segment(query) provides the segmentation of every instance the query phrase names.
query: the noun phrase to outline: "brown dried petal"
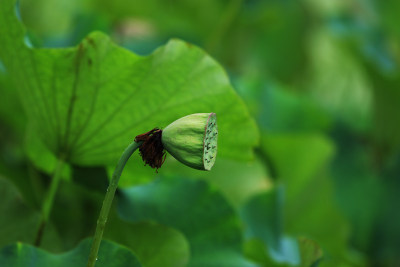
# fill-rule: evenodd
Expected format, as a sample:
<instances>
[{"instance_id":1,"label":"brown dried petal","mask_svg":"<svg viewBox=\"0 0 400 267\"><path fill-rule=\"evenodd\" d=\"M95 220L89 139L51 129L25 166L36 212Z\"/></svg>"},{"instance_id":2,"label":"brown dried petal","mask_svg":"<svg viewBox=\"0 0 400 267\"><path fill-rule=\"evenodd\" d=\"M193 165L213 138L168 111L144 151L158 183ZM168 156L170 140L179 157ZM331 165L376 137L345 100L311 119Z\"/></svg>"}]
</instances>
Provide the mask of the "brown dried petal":
<instances>
[{"instance_id":1,"label":"brown dried petal","mask_svg":"<svg viewBox=\"0 0 400 267\"><path fill-rule=\"evenodd\" d=\"M135 137L135 142L143 142L143 144L139 147L139 151L145 164L157 169L161 167L165 160L166 155L164 149L161 139L162 135L162 129L155 128L150 131Z\"/></svg>"}]
</instances>

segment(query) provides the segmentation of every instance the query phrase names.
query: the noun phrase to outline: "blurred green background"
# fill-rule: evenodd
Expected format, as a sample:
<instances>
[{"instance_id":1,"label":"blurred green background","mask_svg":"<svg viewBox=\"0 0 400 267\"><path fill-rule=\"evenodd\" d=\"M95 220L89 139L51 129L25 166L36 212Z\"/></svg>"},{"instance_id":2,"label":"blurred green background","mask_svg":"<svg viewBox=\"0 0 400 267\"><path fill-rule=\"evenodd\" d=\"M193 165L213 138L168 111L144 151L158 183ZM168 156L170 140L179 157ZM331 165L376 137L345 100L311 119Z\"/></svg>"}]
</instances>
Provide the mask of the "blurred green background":
<instances>
[{"instance_id":1,"label":"blurred green background","mask_svg":"<svg viewBox=\"0 0 400 267\"><path fill-rule=\"evenodd\" d=\"M261 266L299 265L298 250L292 246L299 236L319 247L314 253L323 253L320 266L400 266L400 18L400 2L396 0L171 0L130 1L126 0L20 0L21 18L27 29L30 41L34 47L57 47L76 46L90 31L99 30L111 36L113 41L139 55L147 55L172 38L179 38L200 47L218 61L226 71L238 95L242 98L258 126L261 138L252 161L236 161L232 159L218 159L214 170L208 175L179 167L173 162L160 171L161 175L177 176L182 175L204 180L223 194L227 201L240 214L244 227L254 224L253 231L244 231L245 242L242 248L247 258ZM24 155L27 127L19 99L9 88L6 74L0 75L0 175L8 178L21 192L29 206L37 210L49 177ZM79 180L79 186L66 182L57 199L59 205L88 205L92 218L96 217L98 207L92 205L102 200L92 196L71 198L69 190L86 190L103 192L107 181L93 183L91 176L106 177L104 167L72 169L74 180ZM90 216L82 209L79 214L54 214L54 221L61 227L74 228L75 234L64 233L64 244L59 251L73 247L82 236L89 236L87 230L96 220L85 221L85 225L68 218ZM151 169L136 172L135 183L142 184L156 175ZM138 170L143 163L136 163Z\"/></svg>"}]
</instances>

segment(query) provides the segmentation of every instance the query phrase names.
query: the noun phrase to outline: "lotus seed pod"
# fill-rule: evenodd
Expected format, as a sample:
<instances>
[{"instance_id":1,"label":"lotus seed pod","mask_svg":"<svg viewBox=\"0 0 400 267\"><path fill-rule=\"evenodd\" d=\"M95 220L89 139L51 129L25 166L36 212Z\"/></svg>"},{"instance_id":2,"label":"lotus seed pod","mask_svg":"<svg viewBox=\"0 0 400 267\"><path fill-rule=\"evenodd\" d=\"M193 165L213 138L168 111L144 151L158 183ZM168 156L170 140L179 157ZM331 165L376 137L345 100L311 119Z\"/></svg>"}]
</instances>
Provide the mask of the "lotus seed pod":
<instances>
[{"instance_id":1,"label":"lotus seed pod","mask_svg":"<svg viewBox=\"0 0 400 267\"><path fill-rule=\"evenodd\" d=\"M176 159L182 163L190 167L201 170L210 170L215 162L217 151L217 142L218 132L215 113L196 113L181 118L168 125L162 132L162 142L165 149Z\"/></svg>"}]
</instances>

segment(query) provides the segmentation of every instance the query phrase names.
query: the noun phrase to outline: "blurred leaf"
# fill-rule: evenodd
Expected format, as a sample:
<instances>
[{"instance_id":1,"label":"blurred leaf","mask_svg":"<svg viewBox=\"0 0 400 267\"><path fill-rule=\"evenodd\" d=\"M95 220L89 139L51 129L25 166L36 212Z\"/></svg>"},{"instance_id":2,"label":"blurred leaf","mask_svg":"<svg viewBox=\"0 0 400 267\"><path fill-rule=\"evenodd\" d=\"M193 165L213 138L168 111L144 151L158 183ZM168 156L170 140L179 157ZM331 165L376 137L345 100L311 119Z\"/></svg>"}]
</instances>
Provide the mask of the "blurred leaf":
<instances>
[{"instance_id":1,"label":"blurred leaf","mask_svg":"<svg viewBox=\"0 0 400 267\"><path fill-rule=\"evenodd\" d=\"M6 72L2 72L2 63L0 59L0 93L2 96L0 99L0 122L5 124L13 130L15 135L21 135L25 128L26 118L21 105L19 101L19 97L15 87L13 87L12 82ZM12 114L12 116L9 115Z\"/></svg>"},{"instance_id":2,"label":"blurred leaf","mask_svg":"<svg viewBox=\"0 0 400 267\"><path fill-rule=\"evenodd\" d=\"M31 30L36 33L40 33L40 35L55 36L59 35L68 31L72 23L73 16L72 15L74 10L76 10L79 6L80 2L84 2L85 1L65 0L57 1L57 2L45 0L40 0L32 1L26 0L21 2L20 6L21 8L21 13L24 19L24 22L28 24L30 29ZM48 23L53 21L57 21L57 23Z\"/></svg>"},{"instance_id":3,"label":"blurred leaf","mask_svg":"<svg viewBox=\"0 0 400 267\"><path fill-rule=\"evenodd\" d=\"M268 248L269 255L276 263L287 263L292 265L296 265L300 263L299 252L297 243L289 238L283 236L283 204L284 198L282 186L278 186L265 193L259 194L251 198L244 206L241 213L241 216L246 226L246 237L249 239L259 239L263 241L265 248Z\"/></svg>"},{"instance_id":4,"label":"blurred leaf","mask_svg":"<svg viewBox=\"0 0 400 267\"><path fill-rule=\"evenodd\" d=\"M54 201L54 207L50 216L50 219L62 239L63 246L63 250L57 250L51 247L42 246L49 252L59 252L72 249L83 239L91 235L96 226L96 221L98 217L105 191L100 193L97 191L87 189L75 183L68 181L62 181ZM47 229L45 229L44 236L45 238L48 234ZM95 179L97 178L92 176L91 178Z\"/></svg>"},{"instance_id":5,"label":"blurred leaf","mask_svg":"<svg viewBox=\"0 0 400 267\"><path fill-rule=\"evenodd\" d=\"M400 248L400 231L399 227L400 223L400 217L398 212L398 204L400 201L399 191L400 183L398 179L399 175L397 172L395 179L391 179L388 177L382 177L383 179L382 183L384 187L384 195L376 217L377 221L374 225L373 240L371 243L370 248L375 248L372 251L374 258L383 266L395 266L400 262L400 257L398 252ZM376 244L377 239L381 247L376 248L375 249Z\"/></svg>"},{"instance_id":6,"label":"blurred leaf","mask_svg":"<svg viewBox=\"0 0 400 267\"><path fill-rule=\"evenodd\" d=\"M300 249L301 261L301 265L299 266L306 267L317 267L318 265L319 260L321 260L323 253L321 249L318 244L314 241L306 238L304 237L299 237L298 240Z\"/></svg>"},{"instance_id":7,"label":"blurred leaf","mask_svg":"<svg viewBox=\"0 0 400 267\"><path fill-rule=\"evenodd\" d=\"M269 84L260 94L259 98L260 104L259 120L258 121L260 126L270 132L305 132L328 129L331 123L331 120L326 112L319 106L305 95L292 92L286 87L275 84Z\"/></svg>"},{"instance_id":8,"label":"blurred leaf","mask_svg":"<svg viewBox=\"0 0 400 267\"><path fill-rule=\"evenodd\" d=\"M20 2L20 7L22 20L26 26L28 35L35 47L59 47L75 45L89 33L94 30L98 30L106 32L110 32L110 23L105 17L100 14L96 14L87 8L89 0L62 0L58 1L46 0L25 0ZM55 21L58 23L50 23Z\"/></svg>"},{"instance_id":9,"label":"blurred leaf","mask_svg":"<svg viewBox=\"0 0 400 267\"><path fill-rule=\"evenodd\" d=\"M320 105L324 107L335 116L347 124L347 126L357 131L367 131L371 126L371 114L373 99L371 84L368 78L368 74L356 57L340 38L323 28L319 28L313 32L312 38L310 38L309 52L311 59L312 72L309 81L306 85L309 89L311 95Z\"/></svg>"},{"instance_id":10,"label":"blurred leaf","mask_svg":"<svg viewBox=\"0 0 400 267\"><path fill-rule=\"evenodd\" d=\"M303 188L309 182L314 180L321 170L326 169L327 165L332 157L334 152L334 145L325 137L318 134L265 134L263 136L261 149L271 158L272 162L276 168L277 178L282 180L287 185L286 190L287 197L290 201L295 200L296 194L301 193ZM328 180L326 177L324 180Z\"/></svg>"},{"instance_id":11,"label":"blurred leaf","mask_svg":"<svg viewBox=\"0 0 400 267\"><path fill-rule=\"evenodd\" d=\"M270 179L268 171L259 158L251 162L241 162L223 159L217 159L212 171L208 172L198 173L198 175L217 188L224 196L234 208L239 209L243 204L246 201L254 195L264 191L272 187L272 182ZM184 173L176 171L175 173Z\"/></svg>"},{"instance_id":12,"label":"blurred leaf","mask_svg":"<svg viewBox=\"0 0 400 267\"><path fill-rule=\"evenodd\" d=\"M0 218L0 248L4 246L18 241L20 242L33 243L36 235L36 232L39 226L41 216L40 213L35 211L26 205L16 188L8 181L0 177L0 193L1 197L0 206L0 214L4 214ZM43 246L51 246L55 248L60 248L60 242L51 224L48 228L48 233L43 240ZM4 266L0 261L0 266Z\"/></svg>"},{"instance_id":13,"label":"blurred leaf","mask_svg":"<svg viewBox=\"0 0 400 267\"><path fill-rule=\"evenodd\" d=\"M189 247L185 238L179 231L165 226L152 223L130 223L122 221L118 218L114 208L110 213L104 235L106 239L116 242L131 249L142 264L149 267L167 266L176 267L185 265L189 258ZM51 221L57 229L61 236L64 249L72 249L84 238L93 233L96 225L96 220L100 211L103 195L106 189L102 190L99 187L95 192L92 187L88 189L78 185L83 182L81 180L77 183L63 181L59 189L54 205L55 207L51 215ZM86 173L88 177L82 180L96 181L102 174L102 170L93 170L93 168L74 168L74 175L78 175L77 179ZM52 252L61 252L52 248L46 248ZM46 237L48 233L45 231L44 236Z\"/></svg>"},{"instance_id":14,"label":"blurred leaf","mask_svg":"<svg viewBox=\"0 0 400 267\"><path fill-rule=\"evenodd\" d=\"M143 264L148 267L161 265L174 267L185 266L189 258L189 246L184 236L174 229L152 223L141 223L135 224L124 222L112 215L109 221L105 233L105 238L115 241L132 249ZM101 202L101 195L97 193L92 193L72 183L64 182L60 187L55 203L55 208L51 215L52 227L45 229L43 247L53 252L61 253L60 244L65 248L73 248L83 238L88 236L94 229ZM0 210L9 216L0 217L0 248L15 241L28 242L33 242L40 219L39 214L26 207L19 198L14 199L14 188L9 188L7 181L0 180L0 192L5 197L3 201L4 206L0 204ZM54 243L54 227L60 234L62 242ZM87 258L88 254L81 252ZM42 266L39 262L37 266ZM0 266L2 266L0 257Z\"/></svg>"},{"instance_id":15,"label":"blurred leaf","mask_svg":"<svg viewBox=\"0 0 400 267\"><path fill-rule=\"evenodd\" d=\"M295 82L302 78L303 74L307 69L306 44L306 39L308 28L307 14L304 9L302 2L290 0L284 1L272 0L270 1L245 1L241 16L236 24L232 27L231 34L220 48L226 59L232 61L232 58L242 57L237 62L236 67L242 69L243 61L249 64L256 64L261 71L264 77L268 76L272 78L286 83L287 84ZM229 44L234 44L234 49L228 50L224 48Z\"/></svg>"},{"instance_id":16,"label":"blurred leaf","mask_svg":"<svg viewBox=\"0 0 400 267\"><path fill-rule=\"evenodd\" d=\"M348 225L342 216L336 205L333 192L332 184L326 173L327 169L327 165L333 156L334 148L331 142L322 136L316 135L291 135L267 135L263 136L262 145L263 150L267 153L277 170L277 177L286 187L286 207L284 211L285 223L285 229L292 235L306 235L316 241L324 248L329 256L327 259L335 260L343 263L347 261L347 255ZM332 229L335 229L335 234L332 236Z\"/></svg>"},{"instance_id":17,"label":"blurred leaf","mask_svg":"<svg viewBox=\"0 0 400 267\"><path fill-rule=\"evenodd\" d=\"M276 262L267 251L264 243L259 239L249 239L245 244L245 252L247 256L263 266L268 267L287 267L291 266L312 267L317 267L322 259L323 254L322 250L316 242L307 238L303 237L297 238L297 242L292 240L290 241L295 243L295 248L300 250L297 257L301 257L301 261L299 260L298 264L294 265L286 262ZM333 265L324 265L327 266L335 266Z\"/></svg>"},{"instance_id":18,"label":"blurred leaf","mask_svg":"<svg viewBox=\"0 0 400 267\"><path fill-rule=\"evenodd\" d=\"M48 174L52 174L56 168L58 161L57 157L50 151L48 149L43 141L39 138L31 124L27 129L24 144L24 148L25 152L29 159L36 168ZM65 164L61 172L62 178L66 180L70 180L71 176L71 169L69 164Z\"/></svg>"},{"instance_id":19,"label":"blurred leaf","mask_svg":"<svg viewBox=\"0 0 400 267\"><path fill-rule=\"evenodd\" d=\"M107 229L105 232L105 238L112 240L124 245L133 250L142 264L147 267L157 267L161 266L168 267L186 267L190 257L190 248L188 242L181 232L165 226L147 222L141 223L130 223L121 221L117 216L112 216L107 225Z\"/></svg>"},{"instance_id":20,"label":"blurred leaf","mask_svg":"<svg viewBox=\"0 0 400 267\"><path fill-rule=\"evenodd\" d=\"M189 168L181 164L176 160L170 157L166 162L161 172L167 175L175 176L180 175L186 177L205 179L209 184L218 189L224 197L234 208L239 209L246 200L252 196L270 188L272 184L269 177L268 171L262 161L258 157L256 160L249 162L243 162L218 158L211 172L200 172L191 168Z\"/></svg>"},{"instance_id":21,"label":"blurred leaf","mask_svg":"<svg viewBox=\"0 0 400 267\"><path fill-rule=\"evenodd\" d=\"M132 159L127 163L121 176L118 186L123 188L128 187L135 185L144 184L154 180L156 173L154 169L145 166L145 164L141 158L137 155L133 155ZM115 168L115 164L107 166L107 171L108 177L112 177ZM164 163L161 169L157 170L162 174L166 168L170 164ZM166 159L167 162L172 158L169 154Z\"/></svg>"},{"instance_id":22,"label":"blurred leaf","mask_svg":"<svg viewBox=\"0 0 400 267\"><path fill-rule=\"evenodd\" d=\"M38 248L25 244L19 243L5 247L0 252L0 263L2 266L15 267L72 267L70 266L82 267L86 266L91 244L91 240L87 239L82 242L74 249L68 252L61 254L52 254ZM142 266L131 251L113 242L103 240L100 247L98 259L96 263L96 267L104 266L105 267L138 267Z\"/></svg>"},{"instance_id":23,"label":"blurred leaf","mask_svg":"<svg viewBox=\"0 0 400 267\"><path fill-rule=\"evenodd\" d=\"M244 105L232 88L224 71L215 61L198 48L182 41L172 40L165 46L158 49L150 56L140 57L113 44L107 36L97 32L90 35L76 47L61 49L31 49L24 44L25 37L23 28L14 15L14 0L1 0L0 19L0 35L0 57L3 61L8 73L12 73L14 81L21 90L22 100L30 120L41 139L56 156L63 154L67 156L69 161L81 165L96 165L114 162L126 146L136 135L156 127L163 127L180 117L191 113L202 112L217 112L220 133L219 156L246 159L252 156L252 148L257 142L258 137L257 130Z\"/></svg>"},{"instance_id":24,"label":"blurred leaf","mask_svg":"<svg viewBox=\"0 0 400 267\"><path fill-rule=\"evenodd\" d=\"M37 182L37 179L40 175L27 166L22 162L13 158L12 152L7 152L3 153L9 157L5 161L0 160L0 176L3 176L7 180L11 182L18 190L26 201L32 207L38 207L42 196L42 184ZM5 153L10 153L8 155ZM9 150L13 149L13 147Z\"/></svg>"},{"instance_id":25,"label":"blurred leaf","mask_svg":"<svg viewBox=\"0 0 400 267\"><path fill-rule=\"evenodd\" d=\"M334 136L338 146L338 150L332 165L332 174L335 184L338 203L346 216L352 224L351 241L359 250L367 251L369 246L374 246L373 236L376 223L379 217L378 214L384 204L381 198L387 193L384 193L384 183L380 180L376 171L375 153L371 153L372 148L370 143L351 132L347 128L337 127Z\"/></svg>"},{"instance_id":26,"label":"blurred leaf","mask_svg":"<svg viewBox=\"0 0 400 267\"><path fill-rule=\"evenodd\" d=\"M269 254L263 241L259 240L261 239L254 238L254 239L247 239L244 245L244 252L246 256L250 259L254 261L261 266L270 267L285 267L288 265L283 263L278 263L273 260Z\"/></svg>"},{"instance_id":27,"label":"blurred leaf","mask_svg":"<svg viewBox=\"0 0 400 267\"><path fill-rule=\"evenodd\" d=\"M390 0L386 1L374 1L374 7L380 19L381 26L392 36L397 38L397 42L393 42L391 46L395 46L399 47L400 33L400 31L398 27L396 27L398 22L398 13L400 10L400 4L398 1L394 0ZM397 50L397 56L400 56L398 52Z\"/></svg>"},{"instance_id":28,"label":"blurred leaf","mask_svg":"<svg viewBox=\"0 0 400 267\"><path fill-rule=\"evenodd\" d=\"M257 157L254 161L246 162L227 159L218 157L215 164L210 172L199 171L182 164L172 157L168 155L161 169L157 170L162 175L171 176L175 175L193 178L199 178L204 179L219 190L234 208L240 207L244 201L253 195L271 187L271 183L268 172L263 162ZM127 187L147 183L155 179L155 170L150 168L143 168L144 164L140 159L130 160L125 167L119 183L119 187ZM109 166L108 171L109 176L111 176L114 168Z\"/></svg>"},{"instance_id":29,"label":"blurred leaf","mask_svg":"<svg viewBox=\"0 0 400 267\"><path fill-rule=\"evenodd\" d=\"M381 155L381 161L386 160L386 157L398 150L400 146L400 127L398 121L398 114L400 114L400 107L398 104L400 100L400 92L398 89L400 85L400 72L390 73L392 74L377 72L374 67L369 66L369 73L372 80L374 96L374 111L373 115L374 123L374 127L373 132L376 138L377 144L379 147Z\"/></svg>"},{"instance_id":30,"label":"blurred leaf","mask_svg":"<svg viewBox=\"0 0 400 267\"><path fill-rule=\"evenodd\" d=\"M163 36L184 36L189 39L195 40L199 38L204 39L210 35L210 30L213 30L220 21L226 6L229 2L225 0L221 1L208 0L198 1L175 0L171 6L171 2L160 0L155 0L146 2L135 0L117 0L113 1L97 0L92 0L89 5L98 13L103 14L115 23L121 20L129 18L144 19L153 25L158 35Z\"/></svg>"},{"instance_id":31,"label":"blurred leaf","mask_svg":"<svg viewBox=\"0 0 400 267\"><path fill-rule=\"evenodd\" d=\"M102 194L106 191L109 184L109 181L107 173L106 168L100 166L88 167L76 166L72 166L73 178L72 178L74 182L83 186L84 186L90 190L94 190L98 191Z\"/></svg>"},{"instance_id":32,"label":"blurred leaf","mask_svg":"<svg viewBox=\"0 0 400 267\"><path fill-rule=\"evenodd\" d=\"M267 192L252 197L243 207L241 213L242 218L246 226L246 238L260 238L267 246L272 251L280 252L280 241L283 231L282 226L283 228L282 214L279 213L283 210L283 187L274 188Z\"/></svg>"},{"instance_id":33,"label":"blurred leaf","mask_svg":"<svg viewBox=\"0 0 400 267\"><path fill-rule=\"evenodd\" d=\"M189 242L191 251L191 257L188 266L236 266L241 267L254 265L247 261L241 253L242 239L239 224L233 210L219 193L209 188L204 181L179 178L168 178L164 177L149 184L123 190L118 203L119 213L123 219L133 222L151 220L175 228L183 233Z\"/></svg>"},{"instance_id":34,"label":"blurred leaf","mask_svg":"<svg viewBox=\"0 0 400 267\"><path fill-rule=\"evenodd\" d=\"M183 262L187 261L189 257L189 249L186 240L182 234L174 229L152 223L139 223L135 224L121 221L116 215L114 208L110 214L104 234L104 238L125 246L133 251L141 263L145 266L161 266L157 264L163 261L163 266L171 266L178 267ZM73 249L83 238L93 234L96 226L96 222L100 210L104 192L94 191L83 187L75 183L63 181L59 189L54 205L54 209L51 215L52 222L60 234L64 249ZM63 250L51 248L44 246L48 251L60 253ZM87 179L97 180L93 172ZM46 228L45 237L49 234Z\"/></svg>"}]
</instances>

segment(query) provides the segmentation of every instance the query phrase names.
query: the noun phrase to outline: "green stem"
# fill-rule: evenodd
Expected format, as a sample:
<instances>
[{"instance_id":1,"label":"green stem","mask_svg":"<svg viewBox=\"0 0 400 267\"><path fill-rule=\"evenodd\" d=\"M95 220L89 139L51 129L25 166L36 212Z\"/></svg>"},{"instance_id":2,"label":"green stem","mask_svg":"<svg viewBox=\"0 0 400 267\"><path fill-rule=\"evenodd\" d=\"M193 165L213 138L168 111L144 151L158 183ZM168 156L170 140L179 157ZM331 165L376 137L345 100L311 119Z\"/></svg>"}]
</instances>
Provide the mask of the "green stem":
<instances>
[{"instance_id":1,"label":"green stem","mask_svg":"<svg viewBox=\"0 0 400 267\"><path fill-rule=\"evenodd\" d=\"M119 160L112 176L112 178L106 193L97 223L97 225L90 252L87 267L94 267L96 262L98 253L102 238L108 216L112 203L118 184L120 177L126 163L135 150L141 146L142 142L133 142L126 148Z\"/></svg>"},{"instance_id":2,"label":"green stem","mask_svg":"<svg viewBox=\"0 0 400 267\"><path fill-rule=\"evenodd\" d=\"M53 204L54 200L60 181L61 177L61 173L64 163L64 157L60 156L57 163L56 168L53 174L51 181L50 187L48 191L42 207L42 213L41 222L38 229L34 245L39 247L42 239L44 229L48 221Z\"/></svg>"}]
</instances>

